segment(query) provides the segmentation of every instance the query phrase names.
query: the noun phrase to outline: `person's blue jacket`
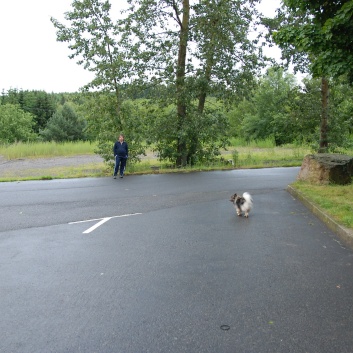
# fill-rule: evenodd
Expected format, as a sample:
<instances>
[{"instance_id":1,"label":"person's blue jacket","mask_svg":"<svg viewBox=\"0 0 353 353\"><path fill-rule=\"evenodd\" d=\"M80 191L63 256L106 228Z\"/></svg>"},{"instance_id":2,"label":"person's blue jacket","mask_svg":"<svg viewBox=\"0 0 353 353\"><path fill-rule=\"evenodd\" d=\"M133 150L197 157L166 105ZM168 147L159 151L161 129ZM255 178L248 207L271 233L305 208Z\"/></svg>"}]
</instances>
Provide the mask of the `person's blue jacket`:
<instances>
[{"instance_id":1,"label":"person's blue jacket","mask_svg":"<svg viewBox=\"0 0 353 353\"><path fill-rule=\"evenodd\" d=\"M113 152L114 150L114 156L118 156L121 158L128 158L128 145L124 140L121 144L120 141L116 141L114 145Z\"/></svg>"}]
</instances>

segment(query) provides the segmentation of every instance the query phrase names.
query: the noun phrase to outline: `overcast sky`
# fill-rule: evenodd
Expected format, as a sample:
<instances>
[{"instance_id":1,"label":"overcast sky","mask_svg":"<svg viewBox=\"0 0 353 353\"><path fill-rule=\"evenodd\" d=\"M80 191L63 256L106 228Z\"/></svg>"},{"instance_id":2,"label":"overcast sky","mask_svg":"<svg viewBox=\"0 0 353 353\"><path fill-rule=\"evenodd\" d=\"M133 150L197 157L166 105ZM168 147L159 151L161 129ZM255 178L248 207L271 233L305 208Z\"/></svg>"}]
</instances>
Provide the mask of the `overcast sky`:
<instances>
[{"instance_id":1,"label":"overcast sky","mask_svg":"<svg viewBox=\"0 0 353 353\"><path fill-rule=\"evenodd\" d=\"M76 92L93 78L92 74L86 71L75 63L75 59L68 59L70 52L66 43L57 42L54 27L50 21L50 16L62 21L64 17L64 13L71 9L72 0L0 0L0 41L1 45L0 66L0 91L13 88L27 90L43 90L47 92ZM281 0L263 0L260 9L266 16L272 16ZM122 0L110 0L115 9Z\"/></svg>"}]
</instances>

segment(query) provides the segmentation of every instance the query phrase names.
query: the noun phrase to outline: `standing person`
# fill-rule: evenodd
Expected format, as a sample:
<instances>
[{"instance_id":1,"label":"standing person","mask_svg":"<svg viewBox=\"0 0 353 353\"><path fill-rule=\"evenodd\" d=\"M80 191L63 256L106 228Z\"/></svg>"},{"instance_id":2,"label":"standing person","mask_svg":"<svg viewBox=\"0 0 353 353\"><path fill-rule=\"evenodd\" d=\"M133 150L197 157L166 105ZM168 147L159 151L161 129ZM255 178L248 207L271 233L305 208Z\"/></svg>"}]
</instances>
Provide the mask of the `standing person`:
<instances>
[{"instance_id":1,"label":"standing person","mask_svg":"<svg viewBox=\"0 0 353 353\"><path fill-rule=\"evenodd\" d=\"M113 148L115 160L114 177L115 180L120 168L120 178L123 178L127 157L128 159L128 145L124 140L124 135L120 133L118 141L116 141Z\"/></svg>"}]
</instances>

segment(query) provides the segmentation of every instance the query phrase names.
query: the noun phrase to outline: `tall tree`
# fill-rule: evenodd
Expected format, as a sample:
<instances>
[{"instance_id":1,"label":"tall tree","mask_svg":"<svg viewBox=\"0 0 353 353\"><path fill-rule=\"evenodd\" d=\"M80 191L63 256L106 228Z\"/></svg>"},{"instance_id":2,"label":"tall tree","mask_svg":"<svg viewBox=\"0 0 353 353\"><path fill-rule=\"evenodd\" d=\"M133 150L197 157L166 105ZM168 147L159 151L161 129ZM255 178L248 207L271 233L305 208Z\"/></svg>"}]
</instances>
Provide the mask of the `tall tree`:
<instances>
[{"instance_id":1,"label":"tall tree","mask_svg":"<svg viewBox=\"0 0 353 353\"><path fill-rule=\"evenodd\" d=\"M66 26L54 18L50 18L57 31L57 40L63 42L67 42L72 52L69 58L78 58L77 63L95 74L94 80L86 86L87 88L92 87L115 93L117 114L119 115L121 96L119 86L120 82L126 75L128 69L124 54L118 44L117 39L120 32L118 24L112 21L110 13L111 7L109 0L74 0L72 3L72 10L65 13L65 19L70 24Z\"/></svg>"},{"instance_id":2,"label":"tall tree","mask_svg":"<svg viewBox=\"0 0 353 353\"><path fill-rule=\"evenodd\" d=\"M224 99L226 93L237 91L246 82L250 82L256 70L260 55L256 55L255 43L248 40L248 34L255 15L255 1L235 0L203 0L196 3L185 0L128 0L130 6L125 24L125 45L130 48L129 54L135 64L136 76L145 80L161 83L171 87L175 87L175 91L169 90L170 97L163 97L162 105L175 104L175 118L168 112L168 118L163 119L165 123L170 125L169 144L161 154L171 159L174 157L177 165L184 165L192 162L194 158L208 143L222 140L221 131L213 130L217 135L212 136L203 131L187 128L197 121L195 125L201 128L203 119L207 120L206 114L210 114L222 120L223 118L213 112L205 112L206 98L212 94ZM208 135L208 140L199 137Z\"/></svg>"},{"instance_id":3,"label":"tall tree","mask_svg":"<svg viewBox=\"0 0 353 353\"><path fill-rule=\"evenodd\" d=\"M86 126L86 122L78 116L73 107L68 103L66 103L56 111L49 120L47 124L45 129L40 131L40 135L47 141L54 141L59 142L70 141L85 140L84 130Z\"/></svg>"},{"instance_id":4,"label":"tall tree","mask_svg":"<svg viewBox=\"0 0 353 353\"><path fill-rule=\"evenodd\" d=\"M32 91L26 93L24 101L25 101L23 109L35 115L35 122L34 131L38 133L40 130L45 128L50 118L54 113L56 109L55 108L55 104L53 99L50 95L43 91Z\"/></svg>"},{"instance_id":5,"label":"tall tree","mask_svg":"<svg viewBox=\"0 0 353 353\"><path fill-rule=\"evenodd\" d=\"M324 0L283 0L283 8L279 12L275 21L266 21L271 29L274 41L281 47L284 58L294 63L297 70L305 71L306 66L314 77L321 77L322 81L322 111L320 145L319 152L325 152L328 147L328 112L329 78L332 77L336 78L343 74L353 79L353 52L351 42L353 31L352 19L353 11L353 0L334 0L330 1Z\"/></svg>"},{"instance_id":6,"label":"tall tree","mask_svg":"<svg viewBox=\"0 0 353 353\"><path fill-rule=\"evenodd\" d=\"M130 65L124 49L119 44L119 38L121 30L118 22L111 19L111 5L109 0L74 0L71 5L72 9L65 14L66 25L53 18L50 19L57 30L57 41L68 43L71 53L70 58L77 58L77 63L95 74L95 78L84 88L103 91L109 95L113 95L114 99L108 99L109 106L104 106L105 112L100 111L102 116L92 117L90 113L90 118L99 120L102 126L108 126L113 130L108 133L100 133L96 135L100 145L105 146L101 152L106 156L111 153L111 145L114 141L114 139L120 132L124 132L127 136L132 152L134 143L139 146L134 150L140 150L141 144L140 134L133 134L129 127L131 124L125 120L130 118L122 111L123 99L121 87L130 71ZM109 137L112 140L104 140ZM102 117L106 120L101 122Z\"/></svg>"}]
</instances>

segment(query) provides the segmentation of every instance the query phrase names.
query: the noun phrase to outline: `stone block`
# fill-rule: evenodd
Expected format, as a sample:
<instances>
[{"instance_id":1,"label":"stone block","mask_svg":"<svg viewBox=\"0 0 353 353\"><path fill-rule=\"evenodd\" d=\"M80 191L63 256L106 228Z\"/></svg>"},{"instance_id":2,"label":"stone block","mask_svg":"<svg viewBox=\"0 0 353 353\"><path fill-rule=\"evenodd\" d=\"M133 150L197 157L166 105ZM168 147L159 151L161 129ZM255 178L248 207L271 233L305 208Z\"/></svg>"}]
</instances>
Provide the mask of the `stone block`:
<instances>
[{"instance_id":1,"label":"stone block","mask_svg":"<svg viewBox=\"0 0 353 353\"><path fill-rule=\"evenodd\" d=\"M344 185L352 183L353 169L353 157L351 156L340 154L311 154L304 157L302 164L301 169L297 177L298 180L301 180L316 184L328 184L330 183Z\"/></svg>"}]
</instances>

